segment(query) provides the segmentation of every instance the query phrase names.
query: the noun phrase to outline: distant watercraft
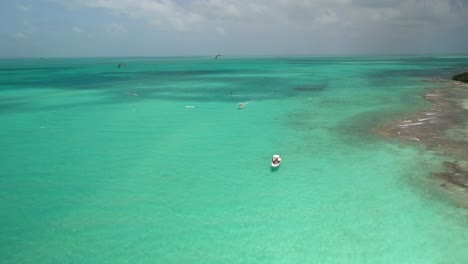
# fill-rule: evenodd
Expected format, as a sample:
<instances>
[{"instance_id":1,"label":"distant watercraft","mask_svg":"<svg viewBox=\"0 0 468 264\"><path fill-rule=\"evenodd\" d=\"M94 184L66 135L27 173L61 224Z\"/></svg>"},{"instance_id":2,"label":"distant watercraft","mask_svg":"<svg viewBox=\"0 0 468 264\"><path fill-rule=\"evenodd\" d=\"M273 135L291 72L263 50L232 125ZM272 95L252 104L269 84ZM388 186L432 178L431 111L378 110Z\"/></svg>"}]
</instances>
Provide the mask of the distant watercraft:
<instances>
[{"instance_id":1,"label":"distant watercraft","mask_svg":"<svg viewBox=\"0 0 468 264\"><path fill-rule=\"evenodd\" d=\"M118 64L118 68L119 70L122 66L126 66L126 64Z\"/></svg>"},{"instance_id":2,"label":"distant watercraft","mask_svg":"<svg viewBox=\"0 0 468 264\"><path fill-rule=\"evenodd\" d=\"M131 92L130 91L126 92L127 95L134 96L138 96L138 93L134 92Z\"/></svg>"},{"instance_id":3,"label":"distant watercraft","mask_svg":"<svg viewBox=\"0 0 468 264\"><path fill-rule=\"evenodd\" d=\"M223 56L219 54L215 56L215 60L217 60L219 56L220 57Z\"/></svg>"},{"instance_id":4,"label":"distant watercraft","mask_svg":"<svg viewBox=\"0 0 468 264\"><path fill-rule=\"evenodd\" d=\"M195 106L191 106L187 105L186 107L185 105L185 108L189 108L190 109L195 108Z\"/></svg>"},{"instance_id":5,"label":"distant watercraft","mask_svg":"<svg viewBox=\"0 0 468 264\"><path fill-rule=\"evenodd\" d=\"M238 109L241 109L245 107L245 103L239 103L238 105Z\"/></svg>"},{"instance_id":6,"label":"distant watercraft","mask_svg":"<svg viewBox=\"0 0 468 264\"><path fill-rule=\"evenodd\" d=\"M281 163L281 157L279 155L275 154L276 155L273 155L271 162L271 166L274 168L279 167Z\"/></svg>"}]
</instances>

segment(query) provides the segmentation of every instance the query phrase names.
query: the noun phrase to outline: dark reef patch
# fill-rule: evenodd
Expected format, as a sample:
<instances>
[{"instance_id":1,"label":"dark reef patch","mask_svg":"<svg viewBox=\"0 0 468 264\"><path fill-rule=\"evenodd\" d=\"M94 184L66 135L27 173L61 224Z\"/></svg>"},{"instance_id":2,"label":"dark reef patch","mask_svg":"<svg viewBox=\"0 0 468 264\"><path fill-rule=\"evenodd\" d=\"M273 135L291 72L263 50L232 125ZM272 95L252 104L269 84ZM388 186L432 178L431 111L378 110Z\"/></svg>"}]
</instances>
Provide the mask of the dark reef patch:
<instances>
[{"instance_id":1,"label":"dark reef patch","mask_svg":"<svg viewBox=\"0 0 468 264\"><path fill-rule=\"evenodd\" d=\"M454 76L453 76L452 80L464 82L464 83L468 83L468 72L466 72L464 73L458 74Z\"/></svg>"},{"instance_id":2,"label":"dark reef patch","mask_svg":"<svg viewBox=\"0 0 468 264\"><path fill-rule=\"evenodd\" d=\"M457 162L445 162L444 164L448 171L447 172L443 172L435 173L434 176L440 178L458 186L464 187L464 188L468 189L468 171L460 166Z\"/></svg>"},{"instance_id":3,"label":"dark reef patch","mask_svg":"<svg viewBox=\"0 0 468 264\"><path fill-rule=\"evenodd\" d=\"M435 151L444 155L457 162L445 162L446 171L442 172L434 173L434 176L447 182L463 188L468 189L468 110L465 105L468 100L468 85L460 82L447 82L447 80L437 80L437 84L440 88L431 90L423 96L430 103L430 107L421 111L406 114L402 117L380 126L376 127L376 132L382 136L389 137L421 144L428 149ZM457 137L451 135L456 133Z\"/></svg>"}]
</instances>

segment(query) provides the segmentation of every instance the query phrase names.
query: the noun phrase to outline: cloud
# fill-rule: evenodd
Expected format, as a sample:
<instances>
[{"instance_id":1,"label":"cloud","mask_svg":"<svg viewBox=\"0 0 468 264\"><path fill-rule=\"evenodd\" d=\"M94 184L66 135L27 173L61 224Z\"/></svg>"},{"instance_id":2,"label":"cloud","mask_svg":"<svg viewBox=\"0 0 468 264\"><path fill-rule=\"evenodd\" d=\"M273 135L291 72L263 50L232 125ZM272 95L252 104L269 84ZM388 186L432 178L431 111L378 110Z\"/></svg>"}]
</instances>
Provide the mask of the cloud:
<instances>
[{"instance_id":1,"label":"cloud","mask_svg":"<svg viewBox=\"0 0 468 264\"><path fill-rule=\"evenodd\" d=\"M30 34L22 32L17 32L13 37L17 39L28 39L32 38L30 36Z\"/></svg>"},{"instance_id":2,"label":"cloud","mask_svg":"<svg viewBox=\"0 0 468 264\"><path fill-rule=\"evenodd\" d=\"M222 35L226 34L226 32L224 28L222 27L216 27L216 31L217 33Z\"/></svg>"},{"instance_id":3,"label":"cloud","mask_svg":"<svg viewBox=\"0 0 468 264\"><path fill-rule=\"evenodd\" d=\"M330 7L349 2L345 0L315 1L294 0L290 1L280 0L260 0L255 2L247 0L216 0L190 1L152 0L116 0L112 1L102 0L72 0L66 1L54 0L70 8L89 8L105 10L113 14L127 16L134 19L143 19L149 24L163 30L188 31L201 31L208 30L217 31L222 28L226 31L230 28L237 28L242 27L254 29L265 29L270 26L294 24L296 25L313 23L326 24L338 22L338 17ZM321 9L321 5L326 6Z\"/></svg>"},{"instance_id":4,"label":"cloud","mask_svg":"<svg viewBox=\"0 0 468 264\"><path fill-rule=\"evenodd\" d=\"M335 12L329 10L325 10L325 12L324 12L317 17L316 20L319 24L326 25L333 24L339 22L339 19Z\"/></svg>"},{"instance_id":5,"label":"cloud","mask_svg":"<svg viewBox=\"0 0 468 264\"><path fill-rule=\"evenodd\" d=\"M123 15L135 19L144 19L149 24L162 29L166 29L182 31L186 31L191 30L200 19L199 15L182 6L174 1L166 0L116 0L112 1L104 0L52 0L70 8L88 8L104 10L116 15Z\"/></svg>"},{"instance_id":6,"label":"cloud","mask_svg":"<svg viewBox=\"0 0 468 264\"><path fill-rule=\"evenodd\" d=\"M166 37L186 35L187 40L199 41L203 37L222 46L230 45L234 48L251 50L254 46L275 44L283 50L306 50L311 52L332 51L336 46L343 50L367 50L363 44L371 43L375 49L391 50L394 46L391 42L399 42L399 47L419 47L423 40L429 41L444 33L445 38L465 41L468 37L459 37L460 30L468 27L468 0L287 0L116 0L48 0L72 10L81 9L97 10L112 16L103 16L110 20L103 31L109 33L127 33L126 25L136 36L147 34L155 30ZM292 42L300 43L294 48ZM118 20L119 24L111 23Z\"/></svg>"},{"instance_id":7,"label":"cloud","mask_svg":"<svg viewBox=\"0 0 468 264\"><path fill-rule=\"evenodd\" d=\"M82 28L75 26L73 27L72 28L72 32L77 33L83 33L84 32Z\"/></svg>"},{"instance_id":8,"label":"cloud","mask_svg":"<svg viewBox=\"0 0 468 264\"><path fill-rule=\"evenodd\" d=\"M108 33L115 34L127 33L129 31L126 28L121 25L117 23L111 23L105 27L105 31Z\"/></svg>"},{"instance_id":9,"label":"cloud","mask_svg":"<svg viewBox=\"0 0 468 264\"><path fill-rule=\"evenodd\" d=\"M32 7L33 6L29 5L18 4L17 6L16 4L16 9L17 9L22 12L27 13L32 11Z\"/></svg>"},{"instance_id":10,"label":"cloud","mask_svg":"<svg viewBox=\"0 0 468 264\"><path fill-rule=\"evenodd\" d=\"M385 25L389 24L416 25L426 24L446 19L447 23L466 23L468 11L468 0L383 0L379 1L369 0L269 0L260 0L256 1L244 0L205 0L197 1L153 0L53 0L71 8L86 8L101 9L116 15L121 15L136 19L142 19L152 26L162 30L189 31L218 31L221 27L226 32L233 28L248 30L268 30L269 28L289 30L306 29L317 29L317 27L325 25L329 26L333 25L341 30L343 25L350 23L358 27L364 26L371 21Z\"/></svg>"}]
</instances>

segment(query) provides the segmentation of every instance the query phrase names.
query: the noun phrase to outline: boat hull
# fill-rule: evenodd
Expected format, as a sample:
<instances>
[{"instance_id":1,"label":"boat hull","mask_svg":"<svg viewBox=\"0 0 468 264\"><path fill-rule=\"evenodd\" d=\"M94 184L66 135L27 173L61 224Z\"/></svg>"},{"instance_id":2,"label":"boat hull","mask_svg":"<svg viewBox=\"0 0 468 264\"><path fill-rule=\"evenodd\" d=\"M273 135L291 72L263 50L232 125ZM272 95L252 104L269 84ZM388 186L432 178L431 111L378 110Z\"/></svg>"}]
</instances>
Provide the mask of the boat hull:
<instances>
[{"instance_id":1,"label":"boat hull","mask_svg":"<svg viewBox=\"0 0 468 264\"><path fill-rule=\"evenodd\" d=\"M280 166L281 162L276 164L272 163L271 162L271 167L274 168L276 168Z\"/></svg>"},{"instance_id":2,"label":"boat hull","mask_svg":"<svg viewBox=\"0 0 468 264\"><path fill-rule=\"evenodd\" d=\"M280 166L281 162L282 161L280 156L276 154L274 155L273 156L271 162L271 166L272 168L276 168Z\"/></svg>"}]
</instances>

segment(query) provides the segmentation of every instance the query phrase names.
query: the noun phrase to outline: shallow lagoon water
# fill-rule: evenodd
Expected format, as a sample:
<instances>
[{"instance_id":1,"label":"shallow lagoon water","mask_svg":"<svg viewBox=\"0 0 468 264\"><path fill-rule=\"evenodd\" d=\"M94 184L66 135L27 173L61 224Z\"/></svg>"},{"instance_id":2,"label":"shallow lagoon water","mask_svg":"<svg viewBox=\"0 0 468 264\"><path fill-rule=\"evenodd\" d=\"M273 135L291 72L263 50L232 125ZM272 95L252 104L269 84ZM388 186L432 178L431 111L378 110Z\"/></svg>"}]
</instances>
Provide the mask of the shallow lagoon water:
<instances>
[{"instance_id":1,"label":"shallow lagoon water","mask_svg":"<svg viewBox=\"0 0 468 264\"><path fill-rule=\"evenodd\" d=\"M405 112L426 107L420 93L434 84L423 81L435 77L447 77L468 61L465 57L403 57L224 58L216 61L211 58L36 59L0 60L0 140L2 148L0 163L0 253L5 263L188 263L466 263L468 259L468 228L466 209L458 208L434 193L438 183L429 176L432 171L440 170L442 158L417 146L380 138L372 133L372 127ZM278 170L272 171L269 164L272 154L281 154L283 162ZM238 102L249 102L244 109L237 109ZM117 70L117 63L126 63L125 67Z\"/></svg>"}]
</instances>

